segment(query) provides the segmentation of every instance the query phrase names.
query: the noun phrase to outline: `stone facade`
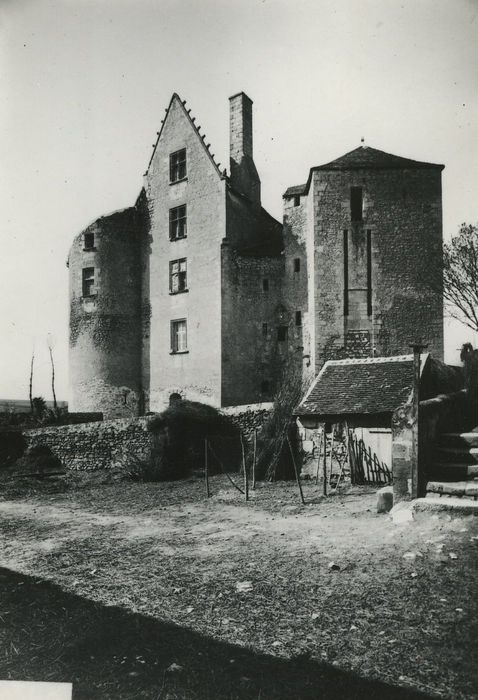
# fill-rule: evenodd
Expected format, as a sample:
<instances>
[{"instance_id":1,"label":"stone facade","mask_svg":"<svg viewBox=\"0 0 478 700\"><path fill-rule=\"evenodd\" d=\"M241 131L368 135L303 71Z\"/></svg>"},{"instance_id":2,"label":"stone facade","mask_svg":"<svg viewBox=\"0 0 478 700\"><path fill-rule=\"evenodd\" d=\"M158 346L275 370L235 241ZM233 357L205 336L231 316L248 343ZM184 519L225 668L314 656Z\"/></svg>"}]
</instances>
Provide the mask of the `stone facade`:
<instances>
[{"instance_id":1,"label":"stone facade","mask_svg":"<svg viewBox=\"0 0 478 700\"><path fill-rule=\"evenodd\" d=\"M281 296L282 226L260 206L260 182L252 155L252 101L242 92L230 99L231 139L230 177L221 171L190 111L176 94L171 100L144 179L144 187L134 207L100 219L75 238L70 254L70 410L101 410L106 417L134 415L165 409L172 394L217 406L259 401L272 395L279 371L276 365L282 361L271 325ZM272 330L257 369L255 331L267 322ZM270 278L270 288L258 305L254 274ZM248 318L255 318L252 329L247 325ZM90 274L94 283L88 288Z\"/></svg>"},{"instance_id":2,"label":"stone facade","mask_svg":"<svg viewBox=\"0 0 478 700\"><path fill-rule=\"evenodd\" d=\"M443 295L427 285L431 259L439 260L442 239L441 166L416 162L363 146L326 165L312 168L306 184L289 188L284 196L284 227L261 207L261 184L253 159L252 101L242 92L230 98L230 175L220 169L200 128L176 93L168 106L144 179L144 186L134 206L97 220L74 239L70 255L70 410L75 411L102 411L105 417L134 416L166 408L172 395L218 407L271 400L286 368L300 369L305 380L314 377L327 359L408 354L410 343L422 340L437 358L443 357Z\"/></svg>"},{"instance_id":3,"label":"stone facade","mask_svg":"<svg viewBox=\"0 0 478 700\"><path fill-rule=\"evenodd\" d=\"M285 207L284 230L286 269L291 270L293 258L307 256L307 278L301 286L297 285L296 303L300 304L309 330L305 343L310 339L309 348L315 373L329 359L407 354L411 343L420 340L428 344L428 350L437 358L443 358L443 296L427 284L431 264L439 259L442 240L441 177L442 166L412 161L362 147L331 163L311 169L308 184L289 189L284 195ZM288 274L288 290L292 286Z\"/></svg>"}]
</instances>

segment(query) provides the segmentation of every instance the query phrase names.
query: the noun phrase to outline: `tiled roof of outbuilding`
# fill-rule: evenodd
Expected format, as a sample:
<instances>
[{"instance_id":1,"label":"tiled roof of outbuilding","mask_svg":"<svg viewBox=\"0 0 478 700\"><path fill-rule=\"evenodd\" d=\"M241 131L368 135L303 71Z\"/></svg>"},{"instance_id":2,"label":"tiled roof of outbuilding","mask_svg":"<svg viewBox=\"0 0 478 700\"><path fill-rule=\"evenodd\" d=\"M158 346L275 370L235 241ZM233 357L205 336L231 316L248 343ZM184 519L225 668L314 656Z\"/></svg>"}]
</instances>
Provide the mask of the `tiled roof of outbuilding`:
<instances>
[{"instance_id":1,"label":"tiled roof of outbuilding","mask_svg":"<svg viewBox=\"0 0 478 700\"><path fill-rule=\"evenodd\" d=\"M443 169L444 165L418 161L387 153L383 151L366 146L361 146L326 164L314 167L313 170L340 170L370 168L388 169L423 168L438 168Z\"/></svg>"},{"instance_id":2,"label":"tiled roof of outbuilding","mask_svg":"<svg viewBox=\"0 0 478 700\"><path fill-rule=\"evenodd\" d=\"M301 185L292 186L288 188L287 189L283 195L283 197L291 197L295 195L301 195L305 193L305 191L307 183L305 183Z\"/></svg>"},{"instance_id":3,"label":"tiled roof of outbuilding","mask_svg":"<svg viewBox=\"0 0 478 700\"><path fill-rule=\"evenodd\" d=\"M362 359L351 359L326 362L323 368L313 382L309 390L295 412L296 415L332 416L358 414L375 414L392 412L410 397L413 384L413 355ZM429 355L422 355L422 371Z\"/></svg>"}]
</instances>

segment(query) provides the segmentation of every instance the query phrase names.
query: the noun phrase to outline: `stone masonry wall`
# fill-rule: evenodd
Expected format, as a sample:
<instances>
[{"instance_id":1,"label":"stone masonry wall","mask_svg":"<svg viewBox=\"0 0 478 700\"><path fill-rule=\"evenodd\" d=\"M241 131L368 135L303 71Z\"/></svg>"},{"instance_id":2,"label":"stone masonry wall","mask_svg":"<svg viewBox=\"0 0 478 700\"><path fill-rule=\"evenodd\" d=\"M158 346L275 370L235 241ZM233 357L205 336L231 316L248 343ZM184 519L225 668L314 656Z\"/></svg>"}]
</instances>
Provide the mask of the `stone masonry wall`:
<instances>
[{"instance_id":1,"label":"stone masonry wall","mask_svg":"<svg viewBox=\"0 0 478 700\"><path fill-rule=\"evenodd\" d=\"M100 218L75 238L69 253L70 303L70 343L69 348L70 386L69 409L73 412L102 412L106 418L134 416L140 412L141 397L140 366L141 323L140 316L140 237L138 232L136 208L131 208ZM82 274L84 268L94 268L94 286L89 295L83 296ZM88 235L94 237L94 246L88 246L85 239Z\"/></svg>"},{"instance_id":2,"label":"stone masonry wall","mask_svg":"<svg viewBox=\"0 0 478 700\"><path fill-rule=\"evenodd\" d=\"M117 461L126 453L132 453L139 457L147 458L151 451L153 444L153 435L146 430L146 419L119 419L115 420L68 426L48 427L24 431L24 436L28 446L45 445L59 458L66 469L88 471L112 468Z\"/></svg>"},{"instance_id":3,"label":"stone masonry wall","mask_svg":"<svg viewBox=\"0 0 478 700\"><path fill-rule=\"evenodd\" d=\"M288 342L278 342L278 326L291 323L290 317L280 321L282 291L281 284L283 277L283 258L241 256L224 241L222 248L222 406L238 405L259 401L270 401L274 394L281 365L288 355ZM268 288L264 290L264 280L267 280ZM269 381L268 389L262 384Z\"/></svg>"},{"instance_id":4,"label":"stone masonry wall","mask_svg":"<svg viewBox=\"0 0 478 700\"><path fill-rule=\"evenodd\" d=\"M178 393L185 399L203 402L215 406L221 406L221 265L220 246L225 230L225 183L178 97L174 95L145 179L145 191L149 220L149 243L143 263L143 280L144 298L151 305L147 311L151 317L143 339L143 380L146 397L146 410L160 411L167 407L171 393ZM187 232L186 237L169 240L169 210L186 204ZM186 258L187 272L187 291L170 293L170 262ZM175 320L185 320L187 325L187 350L179 353L171 353L171 323ZM170 182L169 162L170 154L186 149L186 177L176 182Z\"/></svg>"},{"instance_id":5,"label":"stone masonry wall","mask_svg":"<svg viewBox=\"0 0 478 700\"><path fill-rule=\"evenodd\" d=\"M330 171L314 171L308 206L313 206L316 282L315 289L316 371L328 359L364 354L364 343L379 356L409 353L409 344L418 338L429 344L428 351L438 358L443 358L443 306L441 294L433 290L427 282L433 257L440 249L442 237L441 174L439 168L410 169ZM356 309L351 307L356 304L350 296L350 318L344 317L344 230L349 235L349 290L358 282L363 286L363 278L353 266L364 265L362 233L371 230L372 276L372 316L367 318L366 304L362 300ZM350 190L352 186L363 187L363 222L351 224ZM367 340L360 334L367 334Z\"/></svg>"},{"instance_id":6,"label":"stone masonry wall","mask_svg":"<svg viewBox=\"0 0 478 700\"><path fill-rule=\"evenodd\" d=\"M23 431L27 447L45 445L59 458L66 469L82 471L93 471L112 468L125 454L132 454L138 457L147 459L156 443L154 434L147 431L147 418L121 419L77 425L61 426L53 426ZM239 427L247 437L262 426L269 415L272 404L259 404L233 407L222 409L223 414L229 417L232 423Z\"/></svg>"}]
</instances>

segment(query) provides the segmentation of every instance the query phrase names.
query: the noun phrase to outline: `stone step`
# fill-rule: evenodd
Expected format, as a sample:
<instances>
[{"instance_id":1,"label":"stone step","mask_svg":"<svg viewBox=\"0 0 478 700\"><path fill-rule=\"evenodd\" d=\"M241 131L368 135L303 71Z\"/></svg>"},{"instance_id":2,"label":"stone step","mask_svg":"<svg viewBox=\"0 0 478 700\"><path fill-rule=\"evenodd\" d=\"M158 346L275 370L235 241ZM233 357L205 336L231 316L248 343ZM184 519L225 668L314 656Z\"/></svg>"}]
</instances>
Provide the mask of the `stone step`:
<instances>
[{"instance_id":1,"label":"stone step","mask_svg":"<svg viewBox=\"0 0 478 700\"><path fill-rule=\"evenodd\" d=\"M441 462L445 462L474 464L478 464L478 448L470 447L452 447L436 446L434 453L437 461Z\"/></svg>"},{"instance_id":2,"label":"stone step","mask_svg":"<svg viewBox=\"0 0 478 700\"><path fill-rule=\"evenodd\" d=\"M438 481L428 481L426 488L427 493L443 494L461 497L478 498L478 481L456 481L452 482Z\"/></svg>"},{"instance_id":3,"label":"stone step","mask_svg":"<svg viewBox=\"0 0 478 700\"><path fill-rule=\"evenodd\" d=\"M463 446L478 447L478 430L477 432L455 433L446 433L439 436L438 443L440 445L453 447L454 446L458 447Z\"/></svg>"},{"instance_id":4,"label":"stone step","mask_svg":"<svg viewBox=\"0 0 478 700\"><path fill-rule=\"evenodd\" d=\"M478 464L474 464L447 462L434 462L428 472L428 478L431 480L441 480L442 478L446 481L461 480L466 480L473 479L478 477Z\"/></svg>"},{"instance_id":5,"label":"stone step","mask_svg":"<svg viewBox=\"0 0 478 700\"><path fill-rule=\"evenodd\" d=\"M445 512L452 516L464 516L473 515L478 516L478 501L470 500L461 498L447 497L440 498L436 497L427 497L425 498L420 498L410 502L410 507L413 512L430 512L434 513L441 512Z\"/></svg>"}]
</instances>

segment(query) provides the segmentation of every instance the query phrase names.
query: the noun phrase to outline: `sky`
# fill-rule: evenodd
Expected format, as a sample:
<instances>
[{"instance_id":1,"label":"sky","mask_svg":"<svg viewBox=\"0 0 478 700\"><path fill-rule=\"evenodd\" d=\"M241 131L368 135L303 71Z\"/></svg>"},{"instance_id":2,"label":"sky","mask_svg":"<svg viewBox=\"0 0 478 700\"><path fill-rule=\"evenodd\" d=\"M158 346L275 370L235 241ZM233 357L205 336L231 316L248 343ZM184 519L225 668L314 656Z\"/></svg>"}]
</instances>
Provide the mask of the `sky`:
<instances>
[{"instance_id":1,"label":"sky","mask_svg":"<svg viewBox=\"0 0 478 700\"><path fill-rule=\"evenodd\" d=\"M53 341L57 399L68 399L68 250L74 236L99 216L135 203L160 125L173 91L186 100L218 160L228 168L228 97L242 90L254 100L254 157L262 182L263 205L276 217L282 219L282 194L288 186L306 181L310 167L327 162L359 146L360 142L401 156L444 164L443 181L444 239L456 234L461 222L478 223L478 0L182 0L0 0L0 198L2 271L0 301L0 398L27 399L31 354L35 352L33 393L51 400L51 381L47 337ZM457 362L459 343L478 340L462 326L446 323L446 361Z\"/></svg>"}]
</instances>

